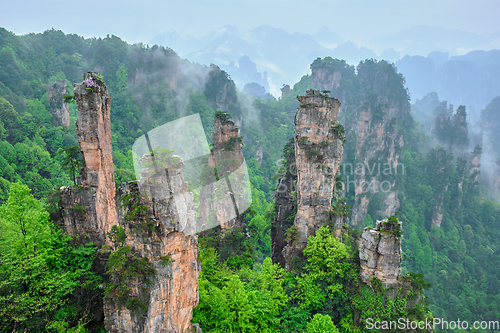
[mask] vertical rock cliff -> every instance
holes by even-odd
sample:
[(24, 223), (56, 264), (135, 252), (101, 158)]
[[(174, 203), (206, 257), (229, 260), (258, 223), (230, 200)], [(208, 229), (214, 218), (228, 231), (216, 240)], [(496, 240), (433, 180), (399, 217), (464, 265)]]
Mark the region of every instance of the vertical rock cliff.
[[(146, 167), (139, 183), (131, 182), (128, 186), (122, 185), (116, 198), (112, 153), (110, 119), (110, 96), (104, 83), (97, 73), (86, 72), (82, 83), (75, 85), (74, 91), (78, 109), (77, 131), (80, 148), (83, 157), (84, 167), (79, 186), (62, 188), (63, 229), (71, 235), (90, 238), (100, 249), (101, 254), (97, 263), (98, 269), (107, 271), (108, 286), (104, 303), (105, 328), (108, 332), (153, 333), (167, 332), (184, 333), (191, 332), (193, 328), (191, 321), (193, 308), (198, 305), (198, 279), (200, 268), (197, 237), (193, 231), (196, 227), (193, 197), (182, 174), (183, 162), (175, 156), (145, 155), (142, 160)], [(108, 235), (119, 235), (122, 228), (125, 232), (119, 242)]]
[(201, 230), (206, 230), (212, 227), (220, 225), (223, 231), (241, 227), (244, 217), (242, 214), (246, 209), (245, 204), (247, 194), (241, 180), (245, 178), (243, 168), (244, 158), (241, 150), (242, 144), (239, 134), (239, 129), (229, 117), (229, 114), (218, 111), (214, 118), (214, 122), (212, 138), (213, 147), (210, 155), (208, 159), (208, 164), (205, 169), (203, 182), (205, 186), (201, 189), (200, 196), (200, 220), (207, 225), (202, 226)]
[(215, 110), (219, 110), (226, 112), (230, 110), (235, 123), (240, 127), (242, 124), (242, 109), (237, 97), (237, 91), (235, 83), (230, 79), (227, 73), (212, 63), (204, 89), (205, 96), (207, 97), (207, 103)]
[[(125, 307), (112, 297), (107, 298), (105, 311), (106, 317), (106, 328), (108, 332), (157, 332), (167, 332), (186, 333), (192, 331), (192, 311), (198, 304), (198, 279), (201, 267), (198, 258), (198, 244), (197, 237), (192, 231), (195, 227), (195, 221), (193, 197), (183, 176), (181, 168), (185, 165), (180, 159), (174, 158), (173, 162), (161, 169), (150, 163), (150, 167), (144, 170), (140, 185), (135, 182), (120, 186), (117, 199), (119, 224), (123, 227), (127, 235), (126, 244), (137, 258), (146, 258), (156, 272), (151, 280), (147, 282), (144, 277), (129, 281), (130, 293), (127, 298), (145, 304), (145, 309)], [(159, 172), (158, 177), (147, 177), (147, 174)], [(151, 160), (152, 156), (146, 156), (144, 160)]]
[(344, 183), (347, 197), (353, 196), (352, 209), (351, 224), (358, 225), (363, 222), (368, 213), (378, 216), (388, 216), (394, 214), (400, 204), (399, 194), (400, 176), (404, 171), (404, 166), (400, 163), (402, 156), (401, 152), (404, 144), (404, 136), (397, 126), (403, 126), (411, 118), (407, 92), (404, 87), (404, 79), (398, 74), (393, 66), (384, 61), (367, 60), (359, 64), (356, 72), (354, 66), (349, 66), (344, 61), (327, 57), (323, 59), (318, 58), (311, 65), (311, 82), (316, 89), (325, 90), (338, 97), (342, 104), (339, 113), (339, 118), (344, 124), (346, 132), (346, 157), (342, 160), (343, 170), (341, 175)]
[[(275, 202), (274, 213), (274, 217), (271, 226), (272, 252), (272, 258), (274, 263), (279, 263), (282, 267), (286, 267), (286, 262), (283, 250), (287, 244), (287, 240), (293, 242), (291, 232), (295, 217), (297, 211), (296, 188), (297, 174), (295, 168), (295, 149), (293, 140), (290, 140), (285, 146), (283, 156), (284, 160), (279, 173), (278, 185), (274, 197)], [(289, 230), (288, 235), (287, 234), (287, 230)]]
[(479, 177), (480, 171), (482, 148), (478, 145), (477, 144), (472, 153), (472, 157), (470, 163), (469, 169), (468, 176), (469, 181), (474, 184), (477, 185)]
[(382, 281), (386, 287), (398, 285), (398, 279), (401, 274), (401, 270), (400, 266), (402, 258), (401, 238), (401, 234), (393, 232), (402, 229), (402, 222), (398, 221), (398, 225), (388, 226), (389, 222), (386, 218), (385, 220), (376, 222), (376, 229), (366, 228), (363, 233), (360, 240), (359, 254), (361, 270), (360, 275), (363, 282), (371, 285), (371, 278), (374, 277)]
[(69, 108), (68, 104), (63, 102), (66, 94), (66, 80), (57, 79), (55, 85), (52, 85), (49, 81), (47, 85), (48, 99), (50, 106), (50, 113), (53, 125), (56, 126), (69, 127)]
[(337, 119), (340, 103), (336, 98), (331, 98), (317, 90), (308, 90), (305, 96), (297, 96), (300, 106), (295, 117), (295, 166), (297, 173), (297, 213), (294, 220), (294, 226), (296, 230), (296, 235), (294, 241), (290, 241), (284, 250), (287, 261), (295, 251), (300, 253), (306, 246), (308, 236), (314, 235), (319, 227), (326, 225), (331, 218), (330, 211), (337, 171), (343, 155), (344, 141), (343, 133), (337, 125)]
[(64, 220), (64, 225), (66, 232), (72, 235), (91, 235), (91, 239), (99, 246), (106, 242), (106, 234), (117, 221), (116, 216), (114, 170), (112, 155), (112, 147), (110, 117), (110, 105), (111, 99), (104, 82), (95, 79), (97, 73), (88, 72), (84, 74), (84, 82), (75, 85), (74, 92), (78, 110), (77, 127), (77, 133), (80, 149), (83, 159), (84, 167), (79, 188), (66, 188), (63, 192), (63, 202), (68, 208), (63, 216)]

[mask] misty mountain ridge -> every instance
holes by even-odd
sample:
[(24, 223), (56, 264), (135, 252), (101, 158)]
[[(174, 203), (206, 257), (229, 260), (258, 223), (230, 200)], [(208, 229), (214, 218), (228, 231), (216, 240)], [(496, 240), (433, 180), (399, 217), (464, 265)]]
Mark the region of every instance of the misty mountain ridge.
[(489, 51), (477, 50), (464, 55), (447, 58), (447, 53), (439, 52), (433, 52), (427, 57), (407, 55), (395, 63), (398, 69), (405, 77), (412, 100), (421, 99), (427, 94), (434, 90), (442, 98), (455, 105), (466, 105), (469, 121), (474, 124), (480, 120), (480, 112), (494, 98), (500, 95), (500, 50), (493, 50)]
[[(400, 31), (393, 35), (380, 37), (359, 45), (351, 41), (343, 40), (339, 34), (331, 31), (325, 26), (313, 35), (300, 33), (289, 33), (282, 29), (264, 25), (249, 31), (244, 31), (234, 26), (226, 25), (201, 37), (174, 32), (157, 35), (148, 43), (167, 46), (173, 49), (182, 57), (207, 65), (213, 63), (227, 71), (240, 89), (248, 82), (248, 77), (257, 77), (256, 83), (264, 87), (275, 96), (279, 96), (281, 85), (296, 82), (309, 71), (309, 64), (318, 57), (330, 56), (344, 60), (348, 63), (356, 65), (362, 60), (371, 58), (397, 62), (406, 55), (414, 57), (419, 56), (428, 59), (420, 61), (425, 73), (432, 65), (434, 70), (438, 70), (450, 57), (463, 55), (472, 50), (490, 50), (500, 45), (500, 33), (482, 35), (439, 27), (419, 26)], [(246, 55), (255, 66), (240, 68), (240, 59)], [(417, 98), (421, 98), (427, 93), (438, 88), (434, 88), (426, 91), (416, 93)], [(475, 109), (482, 109), (491, 98), (482, 102)], [(401, 70), (406, 78), (413, 75)], [(408, 67), (403, 60), (402, 67)], [(422, 70), (417, 68), (417, 73)]]

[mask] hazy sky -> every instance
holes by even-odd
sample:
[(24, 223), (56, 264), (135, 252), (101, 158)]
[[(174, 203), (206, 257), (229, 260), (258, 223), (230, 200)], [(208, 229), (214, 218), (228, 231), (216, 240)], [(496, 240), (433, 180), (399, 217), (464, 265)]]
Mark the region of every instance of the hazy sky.
[(265, 24), (282, 29), (290, 33), (296, 32), (313, 34), (326, 25), (332, 32), (337, 32), (343, 39), (363, 43), (376, 36), (390, 35), (417, 25), (441, 26), (447, 28), (482, 34), (500, 31), (500, 0), (348, 0), (344, 1), (318, 0), (308, 5), (306, 1), (284, 0), (250, 0), (246, 1), (228, 0), (155, 1), (151, 0), (136, 1), (126, 0), (99, 1), (91, 0), (78, 1), (58, 0), (4, 0), (1, 5), (0, 16), (0, 26), (17, 34), (25, 34), (31, 32), (42, 32), (47, 29), (53, 28), (89, 37), (103, 37), (107, 34), (114, 34), (131, 43), (142, 42), (146, 43), (158, 34), (169, 31), (186, 32), (200, 36), (227, 24), (234, 25), (244, 30), (249, 30)]

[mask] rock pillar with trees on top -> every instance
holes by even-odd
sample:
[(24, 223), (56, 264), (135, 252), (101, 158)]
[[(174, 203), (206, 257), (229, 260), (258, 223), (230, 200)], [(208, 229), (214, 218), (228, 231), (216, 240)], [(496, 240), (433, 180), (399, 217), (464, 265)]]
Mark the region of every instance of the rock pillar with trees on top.
[(297, 211), (292, 228), (294, 232), (284, 250), (284, 255), (288, 263), (294, 252), (300, 254), (307, 244), (307, 236), (313, 236), (320, 227), (328, 225), (332, 218), (332, 199), (338, 168), (343, 156), (344, 142), (344, 129), (337, 121), (340, 103), (338, 99), (332, 98), (318, 90), (308, 90), (305, 96), (297, 96), (300, 106), (295, 117), (295, 165), (297, 176), (296, 194), (297, 198)]
[(83, 78), (83, 82), (74, 86), (74, 97), (77, 103), (78, 113), (76, 126), (79, 146), (83, 161), (83, 170), (76, 187), (67, 187), (62, 190), (63, 200), (63, 207), (68, 206), (63, 210), (64, 226), (66, 232), (72, 235), (90, 235), (93, 242), (99, 246), (106, 243), (106, 235), (117, 222), (116, 217), (114, 169), (113, 165), (110, 114), (110, 107), (111, 99), (106, 86), (98, 74), (94, 72), (85, 72)]
[[(198, 327), (191, 323), (192, 311), (198, 304), (198, 279), (200, 268), (197, 237), (192, 231), (196, 226), (193, 197), (182, 174), (183, 161), (161, 151), (148, 152), (142, 160), (147, 167), (142, 172), (155, 175), (120, 187), (116, 196), (111, 138), (110, 109), (110, 95), (101, 77), (96, 72), (86, 72), (82, 83), (75, 85), (74, 94), (78, 109), (77, 132), (83, 168), (75, 186), (61, 188), (63, 225), (65, 232), (78, 238), (92, 241), (100, 249), (95, 265), (98, 271), (103, 272), (105, 277), (103, 310), (106, 330), (113, 333), (153, 333), (168, 332), (187, 333)], [(165, 165), (155, 163), (163, 159), (172, 163)], [(69, 151), (65, 151), (66, 155), (71, 155)]]

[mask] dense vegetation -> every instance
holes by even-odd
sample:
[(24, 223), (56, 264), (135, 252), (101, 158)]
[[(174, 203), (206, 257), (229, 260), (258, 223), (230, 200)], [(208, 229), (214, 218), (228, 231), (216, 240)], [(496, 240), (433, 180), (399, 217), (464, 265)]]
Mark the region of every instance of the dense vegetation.
[[(396, 299), (389, 298), (384, 289), (366, 287), (360, 282), (356, 240), (360, 231), (344, 228), (344, 242), (340, 243), (325, 227), (309, 240), (303, 263), (288, 273), (271, 261), (270, 225), (274, 210), (273, 195), (281, 159), (289, 156), (291, 147), (283, 148), (294, 133), (294, 115), (299, 104), (295, 97), (313, 86), (308, 74), (279, 100), (262, 100), (239, 96), (226, 73), (215, 68), (208, 68), (180, 59), (171, 49), (128, 44), (113, 35), (103, 39), (88, 39), (52, 30), (20, 37), (0, 28), (0, 276), (0, 332), (85, 332), (84, 326), (94, 331), (102, 328), (102, 319), (92, 311), (112, 288), (91, 268), (96, 255), (96, 247), (84, 240), (70, 240), (48, 216), (55, 208), (50, 197), (63, 185), (71, 185), (74, 181), (71, 167), (65, 161), (76, 141), (76, 107), (70, 103), (70, 128), (52, 126), (46, 85), (60, 79), (66, 80), (69, 93), (84, 71), (97, 70), (102, 74), (112, 98), (111, 114), (114, 163), (117, 183), (134, 179), (131, 146), (138, 137), (159, 125), (186, 115), (199, 113), (209, 142), (215, 110), (225, 102), (233, 118), (242, 123), (243, 147), (252, 185), (252, 205), (245, 215), (246, 230), (231, 232), (223, 236), (232, 255), (217, 246), (220, 236), (209, 234), (201, 241), (200, 303), (193, 318), (207, 332), (355, 332), (354, 322), (372, 316), (380, 318), (423, 318), (430, 315), (423, 305), (406, 310), (410, 289), (402, 289)], [(499, 256), (500, 212), (496, 203), (486, 200), (487, 188), (471, 181), (465, 169), (468, 161), (439, 146), (433, 148), (431, 139), (420, 129), (409, 113), (408, 96), (403, 79), (389, 63), (367, 60), (355, 68), (340, 60), (327, 58), (313, 61), (311, 69), (341, 70), (340, 86), (330, 92), (332, 96), (344, 96), (342, 121), (345, 125), (346, 146), (344, 153), (347, 163), (355, 163), (356, 140), (351, 129), (359, 109), (374, 109), (374, 119), (381, 121), (387, 109), (379, 97), (383, 96), (404, 111), (391, 126), (404, 135), (404, 148), (399, 152), (407, 172), (390, 181), (396, 181), (404, 224), (404, 271), (420, 273), (433, 285), (426, 293), (429, 306), (435, 316), (455, 320), (498, 320), (500, 316), (500, 261)], [(373, 196), (364, 224), (371, 226), (380, 216), (380, 204), (384, 198)], [(443, 217), (440, 227), (430, 225), (439, 203)], [(426, 286), (418, 275), (410, 275), (415, 292)], [(229, 98), (222, 102), (217, 92), (226, 86)], [(355, 204), (353, 191), (345, 193), (348, 206)], [(116, 249), (125, 252), (126, 248), (117, 244)], [(456, 134), (450, 132), (443, 140)]]

